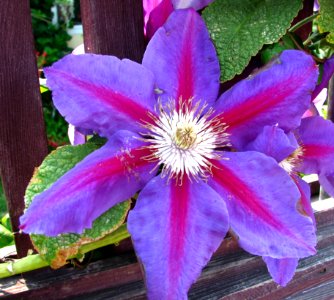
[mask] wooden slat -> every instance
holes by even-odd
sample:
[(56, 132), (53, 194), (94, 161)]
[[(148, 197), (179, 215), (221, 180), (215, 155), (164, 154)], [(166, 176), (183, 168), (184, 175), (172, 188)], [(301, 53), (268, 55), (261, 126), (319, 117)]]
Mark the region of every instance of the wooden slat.
[(334, 77), (333, 75), (330, 81), (329, 80), (328, 93), (328, 99), (327, 97), (328, 105), (328, 116), (326, 117), (332, 121), (334, 121)]
[(23, 196), (27, 185), (33, 173), (34, 168), (38, 166), (47, 153), (47, 145), (39, 90), (38, 75), (35, 57), (29, 4), (29, 0), (1, 0), (0, 5), (0, 55), (1, 59), (0, 70), (0, 163), (1, 175), (13, 227), (19, 257), (23, 257), (31, 246), (28, 235), (18, 234), (19, 217), (22, 213), (24, 208)]
[(128, 58), (140, 62), (143, 55), (145, 46), (143, 28), (143, 9), (141, 0), (81, 0), (81, 12), (83, 25), (84, 35), (85, 51), (91, 53), (115, 55), (120, 58)]
[[(193, 286), (189, 294), (189, 298), (194, 300), (229, 299), (233, 300), (256, 299), (279, 299), (300, 297), (302, 291), (307, 291), (309, 298), (313, 295), (315, 299), (325, 291), (315, 287), (322, 286), (328, 292), (328, 296), (334, 296), (334, 290), (329, 289), (331, 283), (334, 279), (334, 208), (316, 215), (318, 223), (318, 251), (317, 255), (301, 260), (294, 279), (284, 288), (280, 287), (272, 281), (261, 258), (253, 256), (239, 249), (234, 241), (229, 238), (225, 240), (210, 262), (204, 269), (200, 278)], [(89, 264), (87, 268), (82, 270), (67, 268), (53, 271), (49, 269), (20, 276), (4, 279), (0, 283), (0, 297), (7, 299), (42, 299), (50, 295), (55, 299), (63, 299), (67, 297), (71, 299), (89, 299), (94, 300), (103, 299), (120, 300), (124, 299), (131, 300), (145, 299), (145, 290), (139, 265), (136, 261), (135, 253), (127, 253), (104, 260)]]
[[(299, 12), (295, 19), (293, 20), (292, 25), (293, 25), (309, 16), (313, 14), (314, 0), (303, 0), (303, 7)], [(303, 41), (307, 39), (312, 29), (312, 22), (310, 22), (304, 25), (296, 31), (296, 33)]]

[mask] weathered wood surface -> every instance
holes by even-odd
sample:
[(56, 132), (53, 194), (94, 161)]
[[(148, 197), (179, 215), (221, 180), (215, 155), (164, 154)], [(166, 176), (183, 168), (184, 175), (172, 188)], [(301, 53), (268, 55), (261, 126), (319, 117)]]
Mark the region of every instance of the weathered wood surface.
[(12, 224), (19, 257), (25, 256), (28, 249), (32, 247), (28, 236), (18, 233), (19, 217), (23, 212), (24, 206), (23, 196), (27, 185), (33, 173), (35, 167), (38, 167), (47, 153), (47, 145), (39, 89), (38, 77), (31, 23), (29, 0), (1, 0), (0, 5), (0, 55), (1, 61), (0, 70), (0, 167), (2, 180)]
[(128, 58), (136, 61), (141, 62), (145, 47), (143, 27), (144, 22), (143, 15), (142, 0), (81, 0), (81, 12), (83, 25), (84, 35), (85, 51), (91, 53), (115, 55), (119, 58)]
[[(294, 279), (284, 288), (280, 287), (272, 281), (261, 258), (250, 255), (237, 247), (236, 242), (230, 239), (225, 240), (190, 291), (189, 298), (195, 300), (227, 299), (231, 300), (258, 299), (329, 299), (334, 298), (334, 282), (334, 208), (317, 214), (318, 228), (318, 251), (317, 255), (301, 260)], [(24, 275), (5, 279), (0, 282), (0, 297), (7, 299), (42, 299), (46, 297), (50, 299), (113, 299), (118, 300), (145, 299), (145, 290), (139, 265), (133, 252), (89, 264), (84, 270), (68, 268), (53, 271), (49, 269)]]

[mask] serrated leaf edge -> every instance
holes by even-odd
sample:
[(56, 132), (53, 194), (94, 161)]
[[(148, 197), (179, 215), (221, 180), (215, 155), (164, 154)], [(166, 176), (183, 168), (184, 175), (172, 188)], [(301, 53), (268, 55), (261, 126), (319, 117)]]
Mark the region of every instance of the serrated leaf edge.
[[(131, 199), (124, 202), (128, 204), (123, 215), (118, 223), (108, 230), (104, 232), (97, 238), (89, 238), (84, 236), (74, 243), (64, 247), (59, 248), (53, 260), (49, 261), (51, 268), (57, 269), (67, 264), (67, 260), (72, 257), (78, 254), (79, 248), (83, 245), (91, 243), (99, 240), (103, 238), (107, 235), (110, 234), (119, 228), (123, 224), (130, 209), (131, 205)], [(43, 253), (43, 248), (39, 248), (34, 242), (32, 238), (33, 246), (40, 255), (47, 261), (45, 257), (45, 253)], [(84, 232), (82, 235), (86, 234)]]

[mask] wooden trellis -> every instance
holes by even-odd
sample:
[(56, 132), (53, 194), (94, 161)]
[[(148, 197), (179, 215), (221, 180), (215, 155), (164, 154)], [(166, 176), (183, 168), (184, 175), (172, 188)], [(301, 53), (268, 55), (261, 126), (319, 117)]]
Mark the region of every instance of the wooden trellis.
[[(18, 232), (18, 220), (24, 209), (23, 195), (34, 170), (47, 154), (47, 145), (41, 103), (28, 0), (0, 0), (0, 7), (0, 152), (0, 160), (1, 176), (7, 200), (16, 242), (18, 257), (24, 257), (32, 247), (28, 236)], [(318, 255), (302, 260), (293, 281), (285, 288), (278, 287), (271, 279), (262, 260), (239, 249), (235, 241), (229, 238), (225, 240), (197, 282), (192, 288), (189, 295), (190, 299), (328, 299), (334, 296), (334, 209), (328, 209), (316, 214), (318, 225)], [(0, 280), (0, 297), (7, 299), (40, 299), (46, 297), (50, 299), (145, 299), (145, 290), (141, 270), (133, 252), (124, 252), (110, 258), (89, 264), (86, 268), (79, 270), (71, 267), (55, 270), (45, 269), (6, 279)], [(137, 61), (141, 61), (145, 46), (143, 31), (143, 12), (141, 0), (81, 0), (81, 6), (86, 52), (115, 55), (121, 58), (126, 57)], [(314, 1), (305, 1), (305, 8), (301, 14), (308, 14)]]

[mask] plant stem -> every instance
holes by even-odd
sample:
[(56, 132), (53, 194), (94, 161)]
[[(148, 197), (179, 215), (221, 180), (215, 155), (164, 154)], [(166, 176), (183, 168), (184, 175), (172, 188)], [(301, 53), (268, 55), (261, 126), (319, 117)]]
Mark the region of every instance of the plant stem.
[(18, 274), (30, 271), (48, 266), (48, 263), (38, 254), (34, 255), (30, 255), (26, 257), (10, 262), (0, 264), (0, 278), (4, 278), (12, 276)]
[(316, 13), (300, 21), (294, 25), (287, 31), (292, 32), (294, 32), (295, 31), (304, 25), (316, 18), (319, 14), (320, 13)]
[(128, 231), (127, 232), (126, 224), (122, 224), (117, 230), (101, 239), (91, 243), (82, 245), (79, 249), (78, 251), (78, 255), (73, 256), (75, 257), (70, 257), (72, 258), (76, 257), (91, 251), (108, 245), (115, 244), (116, 244), (129, 237), (130, 237), (130, 235)]
[[(49, 266), (49, 263), (43, 259), (43, 258), (39, 253), (34, 255), (30, 255), (26, 257), (9, 262), (3, 263), (0, 264), (0, 279), (9, 277), (18, 274), (30, 271)], [(126, 224), (122, 224), (117, 230), (101, 239), (91, 243), (83, 245), (79, 248), (78, 253), (69, 259), (75, 258), (90, 251), (100, 248), (104, 246), (112, 244), (116, 244), (130, 236), (126, 228)]]
[(329, 33), (314, 33), (310, 35), (303, 43), (304, 46), (308, 45), (311, 42), (313, 42), (325, 37)]

